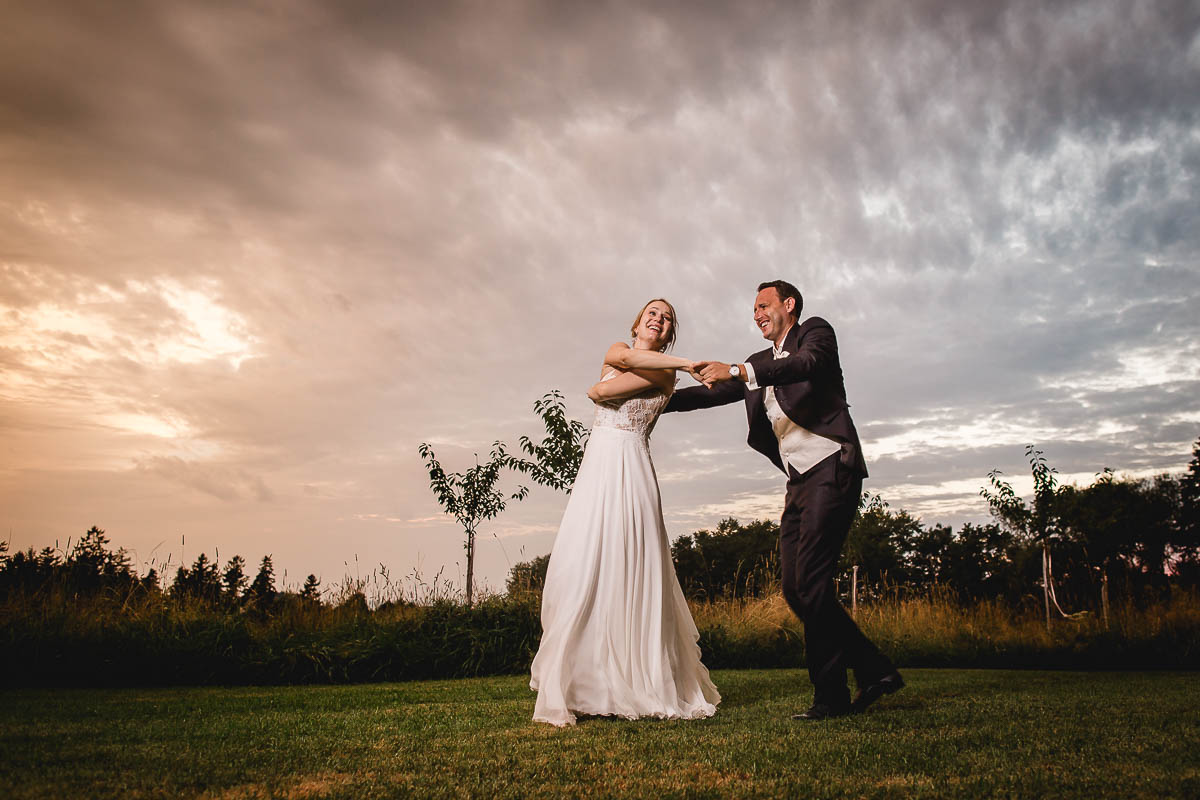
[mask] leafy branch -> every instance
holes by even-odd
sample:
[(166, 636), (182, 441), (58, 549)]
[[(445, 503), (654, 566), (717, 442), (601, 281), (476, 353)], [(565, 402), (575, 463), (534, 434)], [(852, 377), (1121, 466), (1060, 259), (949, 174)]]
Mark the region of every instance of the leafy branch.
[(589, 431), (581, 422), (566, 418), (564, 394), (557, 390), (552, 390), (534, 403), (534, 411), (542, 419), (547, 435), (537, 445), (526, 435), (519, 438), (521, 451), (529, 458), (523, 458), (507, 453), (502, 443), (496, 443), (506, 466), (528, 476), (541, 485), (570, 493), (581, 463)]

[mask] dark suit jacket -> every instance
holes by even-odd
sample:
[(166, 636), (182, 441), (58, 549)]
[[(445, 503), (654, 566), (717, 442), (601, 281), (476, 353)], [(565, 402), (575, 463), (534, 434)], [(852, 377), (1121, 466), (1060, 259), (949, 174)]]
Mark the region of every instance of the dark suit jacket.
[(783, 349), (790, 355), (775, 360), (771, 346), (750, 356), (745, 360), (752, 365), (759, 390), (751, 390), (745, 382), (736, 379), (715, 384), (711, 389), (699, 385), (675, 391), (664, 411), (686, 411), (717, 406), (744, 400), (749, 424), (748, 444), (766, 456), (787, 475), (788, 471), (779, 454), (779, 444), (765, 411), (764, 388), (774, 385), (776, 398), (783, 412), (797, 424), (816, 434), (841, 443), (841, 462), (865, 478), (867, 473), (857, 433), (850, 416), (834, 331), (828, 322), (818, 317), (812, 317), (793, 326), (785, 338)]

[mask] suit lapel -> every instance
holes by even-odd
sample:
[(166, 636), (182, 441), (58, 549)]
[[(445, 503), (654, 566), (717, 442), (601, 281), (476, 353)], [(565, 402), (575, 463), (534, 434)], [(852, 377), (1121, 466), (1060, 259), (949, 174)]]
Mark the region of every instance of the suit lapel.
[[(809, 319), (802, 323), (798, 322), (792, 326), (785, 337), (783, 351), (791, 355), (796, 353), (800, 348), (803, 337), (811, 327)], [(798, 390), (803, 386), (807, 386), (807, 381), (796, 384), (790, 384), (776, 387), (775, 396), (785, 414), (792, 418), (793, 407), (789, 401), (795, 397)], [(773, 358), (773, 350), (767, 350), (768, 358)]]
[(800, 341), (810, 325), (811, 317), (802, 323), (798, 322), (794, 325), (785, 338), (784, 346), (784, 350), (790, 354), (793, 353), (798, 349)]

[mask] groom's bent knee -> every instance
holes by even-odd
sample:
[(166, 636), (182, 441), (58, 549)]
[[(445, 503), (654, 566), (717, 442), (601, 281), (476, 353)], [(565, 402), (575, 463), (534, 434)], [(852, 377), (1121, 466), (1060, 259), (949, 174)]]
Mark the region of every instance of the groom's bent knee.
[(784, 598), (788, 605), (801, 620), (806, 622), (815, 615), (819, 607), (822, 594), (819, 587), (809, 586), (797, 581), (785, 582), (782, 587)]

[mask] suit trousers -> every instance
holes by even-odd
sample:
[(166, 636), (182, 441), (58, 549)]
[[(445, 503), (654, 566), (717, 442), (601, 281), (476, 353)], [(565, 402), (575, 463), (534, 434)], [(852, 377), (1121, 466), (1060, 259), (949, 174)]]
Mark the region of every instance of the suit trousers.
[(838, 707), (848, 704), (847, 668), (854, 670), (857, 684), (861, 687), (892, 672), (894, 666), (861, 631), (838, 600), (834, 579), (846, 539), (857, 510), (862, 486), (862, 477), (840, 462), (840, 453), (834, 453), (801, 475), (789, 465), (789, 479), (780, 529), (780, 552), (782, 587), (785, 600), (803, 622), (806, 642), (806, 657), (810, 679), (814, 686), (814, 702)]

